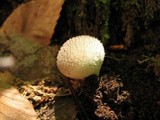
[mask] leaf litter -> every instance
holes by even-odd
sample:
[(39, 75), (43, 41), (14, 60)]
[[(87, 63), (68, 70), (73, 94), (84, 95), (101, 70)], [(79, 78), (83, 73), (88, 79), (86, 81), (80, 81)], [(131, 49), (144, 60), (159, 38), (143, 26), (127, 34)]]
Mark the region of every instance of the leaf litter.
[[(62, 120), (75, 119), (76, 113), (75, 105), (70, 93), (66, 96), (63, 92), (68, 90), (57, 91), (63, 88), (61, 84), (62, 76), (58, 73), (55, 62), (56, 60), (55, 58), (58, 51), (58, 46), (47, 46), (50, 42), (51, 36), (53, 35), (55, 26), (56, 26), (64, 0), (33, 0), (21, 5), (16, 9), (13, 12), (4, 23), (0, 29), (0, 56), (1, 58), (12, 55), (15, 59), (15, 65), (11, 67), (12, 66), (7, 66), (5, 69), (0, 66), (0, 80), (1, 84), (0, 88), (1, 93), (0, 98), (0, 119), (7, 120), (32, 120), (36, 119), (51, 120)], [(59, 94), (56, 96), (56, 92)], [(48, 78), (45, 77), (52, 77)]]
[(19, 93), (17, 89), (11, 86), (13, 81), (13, 77), (12, 76), (9, 72), (6, 72), (2, 73), (1, 71), (0, 76), (0, 84), (1, 82), (0, 91), (0, 119), (7, 120), (13, 120), (11, 119), (18, 120), (28, 120), (28, 119), (32, 120), (36, 120), (37, 116), (36, 117), (36, 112), (35, 112), (31, 103)]

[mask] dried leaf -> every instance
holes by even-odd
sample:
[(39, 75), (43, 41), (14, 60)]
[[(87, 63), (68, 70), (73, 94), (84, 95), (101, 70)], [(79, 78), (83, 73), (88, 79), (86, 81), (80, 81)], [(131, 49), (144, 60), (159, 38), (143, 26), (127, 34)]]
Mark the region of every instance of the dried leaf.
[(5, 73), (0, 73), (0, 120), (32, 120), (36, 120), (36, 114), (31, 103), (25, 98), (21, 96), (17, 89), (13, 88), (10, 83), (12, 82), (13, 78), (13, 76), (8, 72), (3, 72)]
[(8, 34), (6, 35), (15, 34), (20, 34), (24, 35), (28, 38), (35, 40), (36, 40), (41, 43), (47, 45), (49, 44), (53, 33), (54, 33), (54, 29), (57, 23), (58, 17), (59, 19), (61, 9), (64, 2), (64, 0), (36, 0), (29, 2), (20, 6), (16, 9), (13, 12), (8, 18), (2, 26), (2, 29)]
[(109, 46), (109, 50), (116, 51), (123, 50), (127, 50), (127, 47), (125, 45), (121, 44), (117, 45), (113, 45)]
[(57, 97), (56, 96), (54, 105), (50, 105), (50, 110), (46, 110), (46, 113), (45, 113), (50, 119), (51, 120), (75, 120), (76, 116), (78, 112), (77, 112), (75, 103), (72, 97), (70, 96), (64, 96), (62, 97)]

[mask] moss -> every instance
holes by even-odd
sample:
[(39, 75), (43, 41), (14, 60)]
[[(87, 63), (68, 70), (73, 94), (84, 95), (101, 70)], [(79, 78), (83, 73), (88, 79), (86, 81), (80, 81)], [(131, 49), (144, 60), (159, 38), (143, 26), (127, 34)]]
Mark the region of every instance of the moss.
[(22, 68), (29, 67), (33, 67), (34, 63), (36, 64), (36, 61), (39, 59), (36, 57), (36, 53), (35, 55), (26, 56), (23, 60), (24, 61), (19, 61), (19, 64), (18, 62), (17, 67), (24, 67)]
[[(99, 16), (99, 20), (97, 22), (100, 24), (97, 26), (101, 26), (99, 28), (100, 33), (99, 34), (101, 40), (102, 40), (103, 44), (105, 44), (108, 40), (110, 36), (109, 30), (109, 26), (110, 12), (110, 1), (108, 0), (99, 0), (99, 3), (98, 0), (96, 4), (97, 13)], [(103, 9), (102, 11), (100, 10)]]
[(9, 50), (14, 52), (14, 55), (23, 57), (28, 55), (33, 54), (37, 51), (43, 47), (39, 44), (33, 41), (27, 40), (23, 37), (21, 36), (10, 36), (11, 41), (10, 39), (10, 41), (12, 45), (9, 46)]
[[(49, 47), (43, 46), (37, 42), (28, 40), (21, 36), (15, 35), (11, 35), (5, 38), (1, 37), (0, 38), (0, 45), (3, 46), (0, 50), (0, 55), (4, 55), (4, 53), (8, 52), (12, 54), (16, 60), (15, 59), (16, 63), (15, 66), (10, 70), (15, 76), (25, 80), (31, 80), (40, 78), (45, 77), (48, 75), (52, 75), (52, 73), (55, 69), (56, 71), (56, 60), (55, 53), (58, 52), (53, 49), (53, 50)], [(2, 36), (1, 34), (0, 36)]]
[(108, 3), (110, 1), (108, 0), (98, 0), (104, 4)]
[(1, 93), (4, 89), (8, 88), (11, 88), (12, 83), (14, 78), (11, 73), (10, 73), (6, 71), (7, 72), (0, 72), (0, 91)]
[[(55, 54), (52, 52), (55, 52), (51, 50), (50, 47), (41, 46), (41, 45), (35, 43), (35, 42), (26, 41), (24, 42), (23, 40), (25, 47), (22, 47), (23, 45), (19, 47), (17, 46), (18, 44), (12, 46), (12, 44), (10, 47), (15, 49), (12, 49), (15, 54), (17, 59), (16, 63), (15, 70), (13, 71), (16, 76), (26, 80), (30, 80), (40, 78), (42, 78), (52, 74), (54, 68), (55, 71), (56, 61)], [(19, 45), (24, 44), (21, 42), (19, 42)], [(19, 53), (22, 56), (18, 56)], [(22, 51), (21, 52), (21, 53), (18, 52)]]

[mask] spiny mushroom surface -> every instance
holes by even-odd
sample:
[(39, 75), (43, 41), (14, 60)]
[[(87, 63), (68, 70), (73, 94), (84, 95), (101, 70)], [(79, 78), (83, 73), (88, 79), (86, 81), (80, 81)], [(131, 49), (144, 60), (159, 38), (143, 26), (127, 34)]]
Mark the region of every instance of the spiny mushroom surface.
[(82, 36), (78, 36), (71, 38), (64, 43), (59, 52), (57, 56), (57, 66), (61, 73), (66, 76), (70, 78), (77, 79), (83, 79), (88, 76), (94, 74), (99, 75), (100, 70), (104, 59), (105, 53), (104, 48), (102, 44), (97, 38), (86, 35), (80, 35)]

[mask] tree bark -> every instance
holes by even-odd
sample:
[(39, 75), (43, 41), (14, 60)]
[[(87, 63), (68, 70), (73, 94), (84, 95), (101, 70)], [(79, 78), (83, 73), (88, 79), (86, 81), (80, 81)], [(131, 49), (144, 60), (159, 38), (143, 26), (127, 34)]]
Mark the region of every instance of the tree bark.
[(62, 10), (61, 16), (59, 20), (59, 22), (56, 28), (56, 31), (53, 37), (54, 41), (56, 39), (60, 41), (60, 43), (62, 43), (72, 36), (80, 35), (84, 34), (91, 35), (100, 39), (104, 42), (109, 39), (109, 32), (108, 28), (109, 18), (109, 0), (70, 0), (66, 0)]

